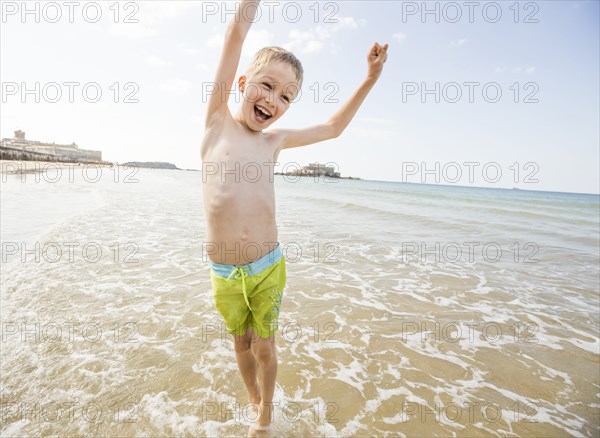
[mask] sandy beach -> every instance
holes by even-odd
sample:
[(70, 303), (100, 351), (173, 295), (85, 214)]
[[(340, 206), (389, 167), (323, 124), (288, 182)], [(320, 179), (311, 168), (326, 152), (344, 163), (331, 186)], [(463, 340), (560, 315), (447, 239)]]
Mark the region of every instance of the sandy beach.
[[(277, 175), (276, 186), (280, 239), (288, 265), (288, 283), (282, 304), (275, 424), (284, 436), (383, 436), (387, 434), (485, 436), (593, 436), (598, 434), (598, 293), (598, 196), (342, 180), (330, 185), (301, 178), (292, 183)], [(3, 348), (1, 397), (3, 409), (2, 436), (100, 435), (121, 436), (146, 435), (211, 436), (242, 435), (246, 432), (245, 395), (227, 334), (213, 305), (205, 252), (200, 175), (196, 172), (138, 170), (133, 184), (107, 170), (96, 183), (76, 175), (53, 183), (27, 175), (7, 175), (2, 187), (2, 294)]]

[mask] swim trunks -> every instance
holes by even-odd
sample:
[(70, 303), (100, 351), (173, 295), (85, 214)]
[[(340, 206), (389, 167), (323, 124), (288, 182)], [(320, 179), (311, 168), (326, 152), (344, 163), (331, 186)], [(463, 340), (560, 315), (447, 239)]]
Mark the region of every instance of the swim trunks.
[(218, 264), (208, 260), (211, 267), (210, 274), (215, 306), (224, 319), (227, 331), (233, 335), (243, 336), (250, 325), (254, 332), (262, 338), (269, 338), (278, 328), (278, 320), (283, 292), (286, 282), (286, 270), (285, 261), (279, 243), (272, 251), (260, 258), (246, 265), (234, 265)]

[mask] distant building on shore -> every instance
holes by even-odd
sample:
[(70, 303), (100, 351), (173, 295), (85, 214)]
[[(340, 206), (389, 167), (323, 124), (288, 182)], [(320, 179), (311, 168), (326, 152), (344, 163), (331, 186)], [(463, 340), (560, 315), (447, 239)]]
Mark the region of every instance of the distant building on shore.
[(16, 130), (14, 138), (10, 139), (6, 138), (2, 139), (2, 147), (4, 147), (21, 150), (25, 152), (31, 152), (47, 154), (80, 161), (91, 161), (98, 162), (102, 161), (102, 151), (80, 149), (77, 144), (65, 145), (53, 143), (46, 143), (38, 141), (26, 140), (24, 131)]
[(336, 172), (334, 166), (327, 166), (323, 164), (317, 163), (309, 163), (309, 166), (304, 166), (300, 169), (288, 173), (291, 175), (314, 176), (323, 176), (335, 178), (341, 178), (340, 172)]

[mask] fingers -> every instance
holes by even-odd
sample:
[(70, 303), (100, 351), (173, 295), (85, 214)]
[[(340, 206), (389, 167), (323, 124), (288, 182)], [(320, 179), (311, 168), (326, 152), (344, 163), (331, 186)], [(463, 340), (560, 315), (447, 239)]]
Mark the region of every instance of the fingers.
[(376, 42), (375, 42), (371, 48), (367, 57), (369, 64), (375, 65), (380, 64), (384, 64), (387, 60), (387, 50), (389, 46), (386, 42), (383, 46)]
[(386, 52), (389, 46), (386, 42), (383, 46), (381, 45), (377, 42), (375, 42), (372, 47), (371, 50), (373, 52), (377, 54)]
[(373, 60), (373, 61), (377, 59), (384, 63), (387, 59), (387, 50), (389, 46), (386, 42), (383, 46), (379, 45), (379, 43), (375, 42), (369, 52), (369, 58)]

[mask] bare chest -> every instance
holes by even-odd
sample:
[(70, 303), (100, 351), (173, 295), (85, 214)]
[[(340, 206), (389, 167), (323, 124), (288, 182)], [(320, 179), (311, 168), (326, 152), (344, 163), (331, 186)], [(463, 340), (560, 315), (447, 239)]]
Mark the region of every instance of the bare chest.
[(209, 179), (218, 181), (223, 184), (235, 183), (240, 184), (253, 184), (264, 185), (273, 183), (274, 169), (276, 162), (276, 150), (266, 138), (255, 138), (249, 139), (238, 136), (227, 136), (216, 142), (210, 152), (203, 159), (203, 172), (206, 177), (205, 182)]

